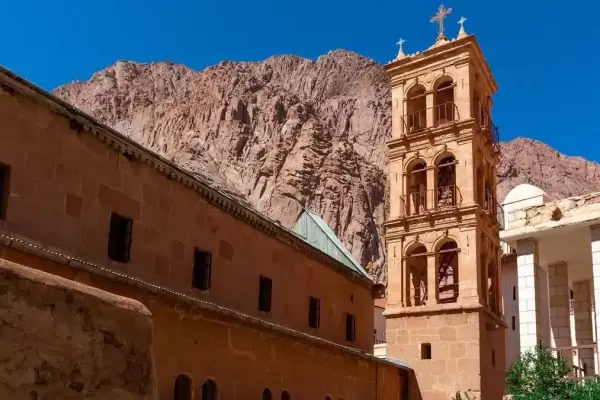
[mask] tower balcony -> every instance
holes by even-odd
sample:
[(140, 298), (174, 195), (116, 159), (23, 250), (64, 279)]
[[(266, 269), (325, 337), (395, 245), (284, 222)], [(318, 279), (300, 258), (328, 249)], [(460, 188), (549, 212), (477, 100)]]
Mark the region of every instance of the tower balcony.
[(488, 112), (484, 109), (481, 109), (480, 115), (477, 115), (476, 121), (479, 127), (479, 129), (491, 143), (495, 151), (498, 152), (500, 151), (499, 145), (500, 139), (499, 128), (494, 124), (492, 119)]
[(433, 128), (456, 122), (460, 120), (458, 108), (454, 102), (450, 101), (430, 107), (411, 112), (401, 117), (403, 125), (403, 135), (411, 135), (421, 133), (428, 128)]
[(504, 220), (504, 212), (503, 208), (492, 193), (486, 192), (485, 199), (483, 207), (484, 214), (488, 215), (491, 219), (496, 222), (500, 230), (504, 230), (505, 225)]
[(455, 185), (451, 185), (423, 191), (412, 192), (407, 195), (400, 196), (399, 201), (400, 201), (399, 208), (401, 218), (419, 215), (429, 214), (433, 212), (450, 210), (460, 206), (462, 204), (463, 198), (459, 188)]

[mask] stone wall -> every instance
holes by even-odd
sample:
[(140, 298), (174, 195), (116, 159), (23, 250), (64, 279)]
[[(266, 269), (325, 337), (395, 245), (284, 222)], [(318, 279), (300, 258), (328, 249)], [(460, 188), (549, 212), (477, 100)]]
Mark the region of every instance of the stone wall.
[[(0, 163), (10, 167), (10, 193), (6, 215), (7, 229), (87, 260), (110, 266), (116, 270), (246, 313), (370, 352), (373, 348), (373, 303), (371, 289), (366, 279), (355, 279), (304, 253), (277, 236), (277, 228), (274, 224), (269, 232), (261, 231), (240, 216), (233, 216), (172, 177), (167, 178), (166, 163), (138, 150), (124, 154), (105, 142), (115, 142), (114, 136), (104, 141), (84, 129), (81, 120), (70, 119), (52, 109), (40, 95), (26, 96), (3, 86), (0, 91)], [(133, 219), (131, 258), (126, 264), (111, 261), (107, 255), (109, 226), (112, 211)], [(192, 287), (193, 256), (195, 247), (212, 253), (211, 289), (203, 292)], [(258, 311), (259, 275), (272, 278), (272, 311), (266, 315)], [(321, 299), (321, 326), (316, 330), (308, 327), (309, 296)], [(345, 337), (345, 313), (356, 316), (356, 340), (350, 344)], [(121, 139), (120, 145), (135, 149), (134, 145)]]
[(0, 399), (23, 400), (62, 399), (80, 399), (145, 400), (158, 399), (152, 347), (152, 321), (150, 313), (141, 303), (0, 259)]

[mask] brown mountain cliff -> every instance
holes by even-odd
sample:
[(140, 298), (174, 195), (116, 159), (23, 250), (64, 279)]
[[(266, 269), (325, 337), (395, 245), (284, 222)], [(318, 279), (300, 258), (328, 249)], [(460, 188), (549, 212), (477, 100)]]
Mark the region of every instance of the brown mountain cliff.
[[(120, 62), (97, 73), (87, 82), (77, 82), (55, 89), (54, 94), (185, 168), (209, 180), (222, 189), (248, 202), (260, 212), (288, 227), (292, 227), (304, 206), (322, 215), (363, 266), (373, 261), (373, 277), (384, 283), (385, 252), (381, 240), (381, 224), (387, 216), (387, 160), (385, 143), (391, 132), (391, 100), (387, 78), (380, 64), (354, 53), (336, 49), (314, 61), (293, 56), (276, 56), (261, 62), (223, 62), (198, 72), (181, 65), (165, 62), (146, 64)], [(550, 196), (559, 197), (593, 191), (600, 183), (600, 166), (582, 159), (560, 155), (544, 144), (526, 138), (502, 144), (503, 156), (499, 174), (499, 195), (502, 199), (507, 191), (519, 183), (528, 182), (542, 187)]]

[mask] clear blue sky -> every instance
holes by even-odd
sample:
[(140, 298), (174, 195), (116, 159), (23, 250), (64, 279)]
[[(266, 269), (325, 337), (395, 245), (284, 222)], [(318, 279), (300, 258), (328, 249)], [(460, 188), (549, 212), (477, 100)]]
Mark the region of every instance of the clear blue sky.
[[(143, 62), (170, 60), (199, 70), (223, 60), (260, 60), (275, 54), (294, 54), (314, 59), (332, 49), (341, 48), (355, 51), (383, 63), (392, 59), (397, 53), (396, 43), (399, 37), (406, 39), (405, 48), (407, 52), (426, 49), (435, 39), (437, 27), (429, 22), (442, 0), (383, 1), (379, 0), (305, 0), (301, 1), (263, 0), (174, 0), (168, 1), (142, 0), (58, 0), (4, 0), (2, 10), (0, 60), (1, 64), (48, 90), (73, 80), (88, 80), (94, 72), (122, 59)], [(454, 0), (443, 2), (454, 11), (447, 21), (447, 34), (455, 36), (458, 30), (457, 19), (465, 15), (467, 32), (476, 34), (501, 89), (495, 98), (494, 120), (500, 127), (503, 140), (524, 136), (542, 140), (562, 152), (600, 161), (600, 94), (600, 52), (597, 17), (600, 13), (600, 0), (549, 1), (531, 0)]]

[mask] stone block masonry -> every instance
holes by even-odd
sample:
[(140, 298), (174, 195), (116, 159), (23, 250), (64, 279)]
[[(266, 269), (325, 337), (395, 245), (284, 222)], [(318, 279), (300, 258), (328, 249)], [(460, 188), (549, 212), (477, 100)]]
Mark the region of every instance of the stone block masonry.
[(0, 399), (22, 400), (45, 399), (67, 399), (158, 400), (153, 352), (153, 327), (150, 311), (141, 303), (0, 259)]

